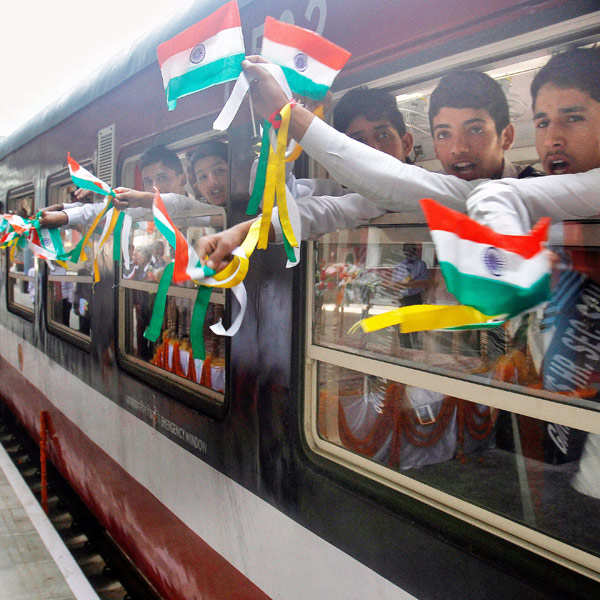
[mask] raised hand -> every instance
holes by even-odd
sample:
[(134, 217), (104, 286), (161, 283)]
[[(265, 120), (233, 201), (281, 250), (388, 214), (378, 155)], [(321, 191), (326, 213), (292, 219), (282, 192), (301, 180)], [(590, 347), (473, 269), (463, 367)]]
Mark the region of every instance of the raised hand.
[(232, 251), (242, 244), (254, 220), (250, 220), (239, 224), (221, 232), (203, 237), (196, 242), (195, 249), (200, 259), (204, 261), (207, 266), (218, 272), (224, 268), (232, 258)]
[(151, 192), (139, 191), (124, 187), (119, 187), (114, 189), (116, 196), (113, 201), (114, 204), (117, 209), (122, 210), (131, 207), (138, 207), (151, 208), (154, 200), (154, 194)]

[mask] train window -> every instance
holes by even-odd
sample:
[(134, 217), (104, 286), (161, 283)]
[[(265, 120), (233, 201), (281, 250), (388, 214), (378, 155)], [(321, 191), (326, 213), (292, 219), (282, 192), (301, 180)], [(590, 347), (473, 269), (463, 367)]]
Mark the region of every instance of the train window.
[[(7, 250), (7, 305), (9, 310), (32, 321), (36, 299), (36, 284), (35, 280), (36, 262), (32, 252), (28, 246), (15, 246)], [(34, 193), (32, 184), (28, 184), (12, 190), (7, 194), (6, 208), (8, 213), (16, 214), (22, 217), (31, 217), (34, 210)]]
[[(91, 314), (93, 302), (93, 273), (92, 266), (98, 240), (98, 234), (94, 234), (86, 251), (87, 260), (76, 265), (68, 263), (47, 268), (46, 291), (47, 326), (50, 331), (84, 348), (88, 348), (91, 338)], [(63, 170), (49, 178), (47, 188), (47, 205), (67, 205), (78, 200), (73, 195), (75, 188), (67, 171)], [(60, 230), (63, 247), (66, 252), (76, 246), (85, 232), (81, 226), (64, 226)], [(84, 164), (85, 168), (90, 168), (90, 164)]]
[[(401, 334), (396, 327), (366, 334), (351, 328), (358, 320), (403, 306), (419, 304), (457, 304), (456, 299), (447, 291), (424, 218), (414, 215), (387, 214), (365, 227), (328, 234), (308, 245), (308, 264), (305, 393), (306, 397), (305, 432), (310, 448), (332, 461), (579, 570), (599, 576), (600, 566), (599, 528), (594, 517), (600, 508), (600, 412), (599, 408), (600, 354), (597, 350), (600, 291), (600, 254), (597, 241), (600, 225), (590, 222), (569, 222), (562, 225), (562, 242), (551, 247), (559, 259), (552, 273), (552, 299), (542, 307), (492, 330), (436, 331)], [(509, 157), (514, 163), (536, 163), (527, 87), (541, 60), (528, 57), (513, 68), (498, 64), (493, 72), (507, 92), (514, 119), (522, 122), (517, 130), (517, 147)], [(405, 90), (396, 98), (418, 143), (416, 158), (422, 166), (438, 170), (428, 129), (427, 96), (436, 83)]]
[[(190, 332), (197, 293), (197, 287), (190, 282), (171, 285), (168, 290), (160, 333), (156, 341), (150, 341), (143, 335), (149, 324), (163, 269), (174, 257), (174, 251), (155, 228), (150, 211), (138, 209), (134, 216), (129, 252), (131, 257), (130, 265), (122, 264), (119, 289), (119, 340), (120, 356), (125, 367), (161, 386), (187, 391), (178, 397), (189, 398), (192, 405), (204, 402), (223, 404), (225, 388), (225, 339), (212, 333), (209, 326), (225, 316), (225, 294), (223, 290), (213, 290), (202, 330), (206, 354), (204, 359), (194, 358), (191, 345)], [(173, 150), (161, 148), (155, 157), (152, 152), (130, 158), (123, 167), (123, 186), (148, 190), (154, 185), (159, 187), (169, 215), (191, 246), (203, 235), (222, 230), (225, 226), (229, 179), (226, 141), (212, 140), (198, 144), (180, 144)], [(172, 167), (180, 165), (178, 174)]]

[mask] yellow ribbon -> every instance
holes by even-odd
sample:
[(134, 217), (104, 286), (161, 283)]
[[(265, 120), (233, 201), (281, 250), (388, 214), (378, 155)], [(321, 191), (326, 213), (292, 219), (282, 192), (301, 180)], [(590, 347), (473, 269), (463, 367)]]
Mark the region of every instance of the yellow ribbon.
[[(85, 248), (87, 245), (98, 224), (107, 212), (111, 207), (113, 201), (109, 200), (105, 203), (103, 208), (93, 221), (92, 224), (85, 235), (82, 244), (80, 258), (79, 262), (83, 262), (87, 260), (87, 257), (85, 253)], [(96, 276), (97, 266), (98, 265), (94, 264), (94, 279), (97, 283)]]
[[(100, 242), (97, 253), (94, 259), (93, 270), (94, 268), (94, 283), (100, 282), (100, 276), (99, 269), (97, 264), (98, 256), (104, 244), (107, 240), (112, 234), (118, 219), (119, 215), (119, 211), (115, 208), (112, 213), (110, 224)], [(95, 227), (96, 223), (94, 221), (91, 231)], [(85, 247), (85, 241), (84, 244)]]
[(242, 282), (247, 274), (249, 267), (249, 259), (256, 247), (259, 239), (261, 220), (257, 219), (252, 225), (240, 247), (242, 252), (235, 254), (233, 258), (226, 267), (211, 277), (205, 279), (197, 282), (202, 285), (219, 288), (231, 288)]
[(284, 236), (292, 247), (298, 246), (290, 220), (287, 208), (285, 180), (285, 159), (291, 110), (290, 103), (281, 109), (281, 123), (277, 135), (277, 147), (275, 152), (271, 146), (269, 153), (263, 199), (262, 215), (260, 221), (260, 229), (257, 248), (266, 250), (268, 243), (268, 238), (272, 212), (276, 197), (279, 210), (279, 217)]
[(412, 305), (392, 310), (375, 316), (360, 320), (350, 328), (349, 333), (354, 333), (359, 327), (367, 333), (398, 324), (402, 333), (450, 328), (481, 324), (482, 325), (491, 324), (496, 317), (484, 314), (470, 306), (460, 305)]

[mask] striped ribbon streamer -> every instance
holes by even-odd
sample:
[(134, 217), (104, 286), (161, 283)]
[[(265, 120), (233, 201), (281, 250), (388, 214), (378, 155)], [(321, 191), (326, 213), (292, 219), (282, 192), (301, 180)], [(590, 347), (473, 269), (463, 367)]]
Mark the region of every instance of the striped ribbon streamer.
[[(154, 304), (150, 324), (143, 335), (153, 343), (158, 339), (164, 319), (168, 289), (172, 281), (191, 280), (199, 287), (194, 306), (190, 331), (190, 339), (194, 358), (203, 360), (205, 356), (203, 332), (203, 328), (212, 288), (231, 288), (240, 306), (240, 312), (230, 327), (226, 330), (220, 321), (210, 328), (218, 335), (233, 336), (239, 330), (247, 305), (247, 295), (242, 282), (248, 271), (250, 257), (257, 245), (260, 228), (260, 219), (253, 223), (243, 243), (232, 252), (233, 257), (226, 267), (217, 273), (200, 263), (193, 248), (188, 247), (186, 239), (170, 218), (157, 190), (153, 207), (154, 223), (175, 253), (175, 258), (163, 272)], [(179, 280), (173, 276), (178, 270)]]

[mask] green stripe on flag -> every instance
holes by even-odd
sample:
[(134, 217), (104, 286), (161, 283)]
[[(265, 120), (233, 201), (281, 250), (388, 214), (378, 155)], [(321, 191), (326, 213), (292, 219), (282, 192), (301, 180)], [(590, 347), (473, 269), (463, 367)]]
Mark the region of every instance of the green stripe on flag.
[(157, 293), (155, 299), (150, 323), (143, 334), (145, 338), (153, 342), (157, 340), (161, 333), (165, 310), (167, 293), (172, 280), (174, 266), (174, 262), (170, 262), (165, 268), (161, 277)]
[(546, 300), (550, 297), (550, 273), (544, 274), (530, 288), (524, 288), (502, 281), (461, 273), (453, 264), (446, 262), (440, 262), (440, 268), (446, 284), (448, 291), (455, 295), (461, 304), (471, 306), (483, 313), (489, 315), (507, 314), (513, 316)]
[(281, 66), (290, 87), (293, 93), (311, 98), (316, 100), (320, 100), (324, 98), (331, 86), (316, 83), (307, 77), (290, 68)]
[(212, 288), (207, 286), (199, 286), (194, 306), (190, 329), (190, 340), (193, 352), (193, 358), (204, 360), (206, 356), (203, 333), (204, 324), (207, 310), (212, 292)]
[(165, 91), (169, 108), (174, 107), (176, 100), (181, 97), (224, 82), (236, 79), (240, 74), (242, 70), (241, 64), (245, 57), (244, 53), (241, 53), (211, 62), (170, 80)]
[(86, 189), (97, 193), (103, 195), (107, 195), (114, 196), (114, 192), (111, 188), (109, 192), (105, 191), (104, 189), (95, 183), (87, 179), (84, 179), (71, 175), (71, 179), (74, 184), (79, 188)]

